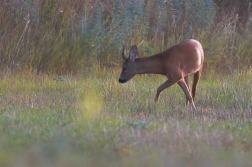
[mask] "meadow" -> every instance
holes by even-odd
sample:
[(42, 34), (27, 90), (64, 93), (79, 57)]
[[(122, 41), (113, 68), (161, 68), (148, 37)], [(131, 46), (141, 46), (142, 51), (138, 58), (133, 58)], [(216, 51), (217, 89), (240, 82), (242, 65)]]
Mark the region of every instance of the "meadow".
[[(122, 0), (106, 1), (99, 0), (81, 1), (75, 0), (69, 1), (9, 0), (0, 2), (0, 116), (0, 166), (18, 166), (22, 167), (43, 166), (61, 167), (76, 166), (123, 166), (143, 166), (147, 167), (182, 166), (194, 167), (205, 166), (239, 166), (243, 167), (252, 166), (252, 88), (252, 70), (251, 23), (249, 22), (242, 32), (238, 32), (239, 24), (239, 17), (232, 13), (221, 23), (214, 23), (216, 8), (213, 0), (164, 1), (152, 0), (126, 1)], [(132, 45), (136, 44), (139, 49), (140, 57), (149, 56), (164, 50), (186, 38), (195, 38), (202, 43), (205, 53), (205, 58), (203, 74), (198, 86), (195, 102), (197, 112), (185, 107), (185, 97), (183, 91), (176, 84), (162, 93), (157, 104), (154, 103), (154, 97), (158, 86), (166, 80), (165, 76), (155, 75), (142, 75), (136, 76), (126, 84), (120, 84), (118, 80), (121, 70), (121, 57), (122, 43), (126, 43), (127, 49)]]
[(153, 103), (157, 86), (164, 81), (165, 77), (144, 75), (135, 77), (132, 81), (124, 85), (117, 82), (120, 70), (108, 71), (104, 69), (99, 69), (99, 75), (75, 76), (55, 76), (28, 74), (1, 74), (0, 91), (1, 96), (0, 141), (1, 156), (0, 161), (1, 166), (110, 166), (247, 166), (251, 166), (252, 146), (252, 120), (251, 79), (252, 75), (251, 71), (222, 77), (204, 76), (200, 82), (195, 102), (198, 112), (185, 108), (185, 97), (177, 84), (162, 93), (158, 104)]

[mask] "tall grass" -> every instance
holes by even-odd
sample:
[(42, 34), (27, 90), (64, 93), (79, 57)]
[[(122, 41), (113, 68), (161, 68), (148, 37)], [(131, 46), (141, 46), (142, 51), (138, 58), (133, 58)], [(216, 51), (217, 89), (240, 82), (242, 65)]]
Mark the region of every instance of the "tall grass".
[[(166, 1), (150, 0), (129, 1), (119, 0), (110, 1), (104, 0), (65, 1), (51, 0), (46, 1), (36, 0), (6, 0), (0, 2), (0, 52), (1, 56), (0, 95), (0, 166), (186, 166), (241, 166), (251, 166), (252, 135), (251, 130), (252, 111), (251, 90), (251, 46), (250, 29), (248, 28), (241, 34), (237, 32), (237, 17), (215, 26), (214, 19), (216, 10), (212, 0), (170, 0)], [(156, 106), (153, 101), (156, 89), (166, 79), (160, 76), (141, 75), (124, 85), (120, 85), (117, 81), (120, 71), (119, 64), (121, 60), (121, 46), (124, 41), (128, 48), (134, 44), (138, 45), (140, 56), (148, 56), (168, 48), (172, 45), (186, 38), (194, 38), (199, 40), (203, 45), (205, 52), (204, 74), (199, 84), (195, 102), (198, 112), (189, 111), (185, 106), (185, 98), (182, 91), (177, 85), (163, 91)], [(231, 75), (225, 75), (227, 71)]]
[(122, 43), (126, 43), (129, 48), (132, 44), (137, 44), (140, 50), (142, 56), (148, 56), (166, 49), (180, 41), (187, 38), (194, 38), (202, 42), (205, 50), (206, 59), (205, 66), (208, 70), (224, 69), (229, 71), (235, 68), (247, 68), (251, 63), (251, 46), (250, 29), (246, 29), (243, 35), (237, 33), (237, 20), (233, 19), (226, 21), (221, 24), (215, 25), (213, 20), (215, 16), (215, 5), (213, 0), (165, 1), (150, 0), (146, 1), (126, 1), (122, 0), (108, 1), (95, 0), (91, 1), (59, 1), (55, 0), (45, 1), (14, 0), (1, 2), (0, 27), (1, 35), (0, 39), (1, 45), (0, 51), (2, 56), (1, 63), (1, 68), (18, 71), (23, 70), (34, 71), (38, 73), (43, 72), (51, 72), (59, 74), (69, 72), (77, 73), (86, 71), (88, 67), (95, 63), (112, 67), (116, 65), (120, 60), (120, 52)]

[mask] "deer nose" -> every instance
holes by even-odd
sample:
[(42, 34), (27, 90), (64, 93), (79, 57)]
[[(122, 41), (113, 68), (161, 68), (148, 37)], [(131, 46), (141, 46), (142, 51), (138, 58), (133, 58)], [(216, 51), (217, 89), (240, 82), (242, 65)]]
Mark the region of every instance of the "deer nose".
[(121, 79), (117, 80), (121, 83), (126, 83), (126, 81)]

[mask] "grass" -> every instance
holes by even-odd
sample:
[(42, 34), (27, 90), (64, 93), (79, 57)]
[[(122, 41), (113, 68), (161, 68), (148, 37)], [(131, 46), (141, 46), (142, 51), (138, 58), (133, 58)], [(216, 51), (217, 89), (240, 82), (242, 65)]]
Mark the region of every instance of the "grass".
[(183, 93), (178, 86), (173, 86), (163, 92), (157, 105), (154, 104), (154, 97), (157, 87), (166, 79), (160, 76), (146, 75), (137, 76), (127, 84), (121, 85), (117, 81), (120, 72), (116, 70), (97, 69), (96, 75), (88, 74), (78, 76), (64, 75), (66, 76), (35, 75), (31, 73), (7, 74), (1, 74), (0, 91), (0, 137), (0, 166), (140, 166), (251, 166), (252, 144), (252, 120), (250, 79), (252, 75), (251, 71), (234, 73), (223, 77), (215, 77), (211, 75), (204, 75), (199, 84), (196, 105), (199, 111), (195, 112), (186, 109), (184, 105), (185, 101)]
[[(108, 1), (95, 0), (87, 1), (40, 1), (36, 0), (28, 1), (13, 0), (0, 2), (0, 70), (0, 166), (126, 166), (194, 166), (252, 166), (252, 121), (251, 80), (252, 76), (251, 67), (251, 30), (249, 26), (244, 27), (244, 32), (237, 33), (238, 16), (216, 24), (214, 20), (217, 7), (213, 0), (169, 1), (150, 0), (129, 2), (120, 0)], [(161, 76), (145, 75), (137, 76), (127, 84), (119, 84), (117, 80), (120, 72), (121, 50), (122, 43), (126, 43), (127, 48), (136, 44), (139, 49), (140, 56), (149, 56), (164, 50), (186, 38), (195, 38), (201, 42), (205, 51), (204, 73), (199, 85), (195, 103), (199, 112), (194, 112), (185, 107), (185, 98), (182, 90), (177, 86), (172, 86), (161, 94), (158, 104), (154, 105), (154, 97), (158, 86), (164, 82), (165, 78)]]
[[(213, 0), (168, 1), (150, 0), (145, 0), (130, 2), (122, 0), (105, 1), (101, 0), (80, 1), (74, 0), (61, 1), (51, 0), (45, 2), (25, 0), (26, 1), (15, 0), (0, 2), (0, 53), (2, 56), (0, 63), (1, 70), (22, 71), (56, 74), (60, 75), (68, 73), (77, 74), (80, 72), (87, 72), (87, 68), (98, 62), (105, 67), (114, 67), (119, 61), (118, 57), (121, 53), (122, 43), (125, 43), (128, 48), (133, 45), (137, 45), (142, 56), (149, 56), (160, 52), (185, 39), (194, 38), (198, 40), (202, 43), (205, 53), (205, 67), (208, 71), (229, 72), (235, 69), (245, 69), (250, 68), (252, 60), (251, 55), (252, 51), (251, 46), (251, 30), (249, 26), (245, 27), (243, 33), (238, 33), (237, 27), (239, 26), (239, 16), (226, 19), (222, 23), (215, 24), (216, 11), (218, 8)], [(245, 7), (243, 11), (250, 11)], [(231, 16), (234, 11), (230, 10)]]

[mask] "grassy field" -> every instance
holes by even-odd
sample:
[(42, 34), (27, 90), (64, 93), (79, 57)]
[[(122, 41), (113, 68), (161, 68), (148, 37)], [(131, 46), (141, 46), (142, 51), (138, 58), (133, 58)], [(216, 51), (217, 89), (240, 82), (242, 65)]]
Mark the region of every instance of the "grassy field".
[[(136, 1), (120, 0), (107, 1), (103, 0), (6, 0), (0, 2), (0, 141), (0, 166), (31, 167), (37, 166), (56, 167), (84, 166), (91, 167), (106, 166), (117, 167), (142, 166), (147, 167), (186, 166), (191, 167), (234, 166), (245, 167), (252, 166), (252, 73), (251, 69), (252, 59), (252, 22), (248, 17), (245, 25), (240, 27), (242, 16), (237, 14), (235, 8), (228, 8), (229, 12), (220, 17), (217, 12), (221, 9), (216, 0), (140, 0)], [(183, 91), (176, 85), (164, 91), (161, 95), (157, 104), (153, 103), (157, 87), (165, 81), (166, 77), (155, 75), (145, 75), (137, 76), (126, 84), (119, 84), (122, 43), (126, 44), (128, 52), (131, 45), (137, 45), (140, 57), (149, 56), (162, 51), (187, 38), (193, 38), (201, 41), (205, 54), (203, 74), (199, 84), (195, 102), (198, 112), (193, 111), (185, 107), (185, 97)], [(251, 15), (251, 2), (244, 0), (243, 11)], [(220, 22), (216, 22), (216, 18), (224, 18)]]
[(195, 104), (199, 111), (195, 112), (185, 108), (185, 98), (181, 89), (176, 85), (164, 91), (155, 106), (154, 97), (157, 87), (166, 79), (162, 76), (148, 75), (137, 76), (127, 84), (121, 85), (117, 81), (121, 70), (108, 70), (97, 67), (93, 72), (75, 76), (67, 75), (63, 76), (37, 75), (30, 73), (1, 74), (0, 91), (0, 166), (18, 166), (22, 167), (37, 166), (120, 166), (161, 166), (236, 166), (252, 166), (252, 115), (251, 82), (252, 75), (251, 71), (243, 72), (239, 71), (226, 76), (218, 77), (209, 74), (203, 76), (199, 84)]

